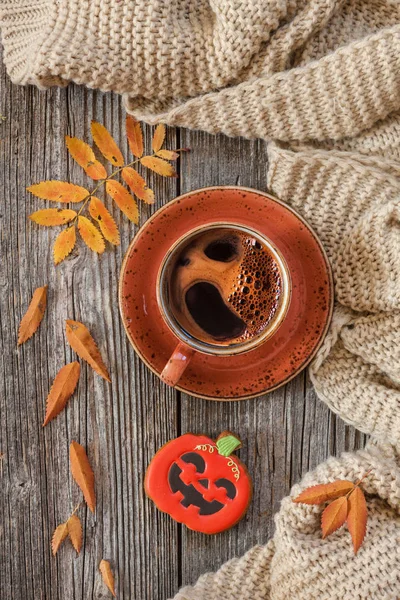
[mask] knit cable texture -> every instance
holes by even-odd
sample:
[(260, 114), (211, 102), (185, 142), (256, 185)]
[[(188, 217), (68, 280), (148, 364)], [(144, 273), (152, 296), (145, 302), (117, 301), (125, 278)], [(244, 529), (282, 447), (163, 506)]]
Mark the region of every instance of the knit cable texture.
[(355, 558), (346, 532), (342, 529), (322, 542), (319, 529), (319, 508), (295, 505), (286, 497), (276, 518), (276, 534), (267, 545), (253, 548), (242, 559), (233, 559), (217, 573), (204, 575), (194, 587), (183, 589), (176, 600), (217, 599), (354, 599), (393, 600), (400, 596), (399, 517), (400, 383), (400, 6), (399, 0), (134, 0), (4, 0), (0, 6), (0, 23), (6, 66), (14, 83), (34, 84), (42, 88), (74, 82), (122, 94), (127, 110), (149, 123), (164, 122), (168, 124), (269, 140), (268, 190), (295, 208), (313, 227), (321, 239), (332, 265), (335, 285), (335, 307), (331, 328), (309, 370), (318, 396), (346, 421), (375, 437), (366, 450), (328, 461), (292, 490), (292, 495), (308, 485), (345, 477), (354, 479), (373, 467), (367, 482), (369, 522), (366, 540)]

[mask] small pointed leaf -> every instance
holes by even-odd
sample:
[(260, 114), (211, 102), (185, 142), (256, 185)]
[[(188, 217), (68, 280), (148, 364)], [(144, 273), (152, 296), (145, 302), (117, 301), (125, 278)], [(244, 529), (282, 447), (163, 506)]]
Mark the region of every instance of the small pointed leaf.
[(122, 166), (124, 163), (124, 159), (122, 154), (115, 141), (104, 125), (98, 122), (92, 121), (91, 128), (93, 139), (96, 145), (105, 158), (111, 162), (115, 166)]
[(79, 555), (82, 545), (82, 527), (80, 519), (77, 515), (73, 514), (68, 520), (66, 524), (68, 529), (68, 534), (71, 540), (73, 547)]
[(96, 502), (94, 487), (94, 474), (89, 462), (87, 455), (83, 447), (75, 441), (73, 441), (70, 446), (70, 469), (73, 477), (83, 493), (86, 502), (90, 510), (94, 513)]
[(73, 159), (82, 167), (88, 176), (95, 180), (105, 179), (107, 176), (106, 168), (97, 160), (91, 147), (86, 142), (75, 137), (66, 136), (65, 139), (68, 150)]
[(43, 318), (45, 312), (47, 301), (47, 285), (35, 290), (31, 301), (27, 310), (20, 323), (18, 335), (18, 345), (20, 345), (27, 341), (35, 332), (38, 328)]
[(140, 123), (129, 114), (126, 119), (126, 129), (129, 146), (132, 153), (135, 157), (140, 158), (143, 154), (143, 137)]
[(103, 237), (101, 233), (97, 228), (88, 218), (83, 216), (78, 216), (78, 229), (82, 238), (85, 243), (91, 250), (100, 254), (104, 252), (105, 248), (105, 243)]
[(122, 212), (127, 216), (129, 220), (137, 224), (139, 217), (138, 208), (135, 200), (122, 184), (117, 181), (110, 180), (106, 182), (106, 190), (107, 192), (115, 202)]
[(71, 183), (54, 180), (45, 181), (26, 187), (32, 194), (42, 199), (52, 201), (63, 203), (75, 203), (83, 201), (89, 194), (89, 191), (82, 187)]
[(165, 128), (164, 124), (160, 124), (156, 127), (152, 141), (152, 148), (155, 153), (156, 153), (162, 148), (165, 138), (166, 131)]
[(40, 225), (45, 226), (52, 226), (63, 225), (73, 220), (77, 215), (76, 211), (68, 209), (51, 208), (47, 209), (39, 210), (31, 214), (29, 217), (32, 221)]
[(115, 245), (120, 245), (120, 237), (118, 228), (115, 221), (110, 213), (101, 201), (97, 197), (92, 197), (89, 206), (89, 211), (92, 218), (98, 222), (101, 232), (106, 240)]
[(349, 497), (349, 509), (347, 519), (347, 525), (352, 538), (354, 551), (356, 555), (364, 539), (366, 533), (366, 529), (368, 512), (365, 497), (363, 491), (358, 487), (356, 487)]
[(142, 165), (163, 176), (170, 177), (177, 177), (176, 171), (173, 166), (161, 158), (156, 157), (152, 156), (145, 156), (139, 160)]
[(348, 500), (346, 495), (335, 500), (324, 509), (321, 519), (321, 524), (323, 536), (321, 537), (325, 538), (338, 529), (345, 523), (348, 512)]
[(104, 582), (107, 587), (114, 597), (116, 597), (115, 588), (114, 578), (109, 561), (102, 559), (99, 565), (99, 569), (101, 573)]
[(292, 502), (308, 504), (314, 504), (318, 505), (345, 495), (353, 489), (355, 484), (347, 480), (338, 480), (333, 482), (325, 484), (321, 484), (310, 487), (301, 492), (299, 496), (292, 500), (294, 501)]
[(122, 176), (124, 180), (131, 190), (137, 197), (143, 201), (148, 204), (154, 204), (154, 192), (148, 187), (146, 182), (142, 176), (134, 169), (131, 167), (125, 167), (122, 171)]
[(79, 363), (75, 361), (66, 365), (60, 369), (54, 380), (47, 399), (47, 404), (46, 413), (43, 425), (44, 426), (51, 420), (57, 416), (64, 408), (68, 400), (73, 393), (78, 383), (80, 372), (80, 367)]
[(176, 152), (171, 150), (164, 149), (160, 149), (156, 154), (160, 157), (167, 160), (175, 160), (179, 157), (179, 153)]
[(54, 532), (53, 535), (51, 543), (52, 552), (54, 556), (55, 556), (60, 547), (62, 543), (66, 538), (68, 534), (68, 530), (67, 523), (63, 523), (58, 526)]
[(108, 381), (111, 382), (110, 376), (101, 356), (100, 352), (93, 338), (85, 325), (79, 322), (71, 320), (66, 320), (66, 337), (73, 350), (84, 360), (102, 377)]
[(63, 261), (72, 251), (75, 246), (76, 242), (76, 231), (75, 226), (71, 226), (60, 233), (56, 239), (53, 250), (54, 258), (54, 262), (56, 265)]

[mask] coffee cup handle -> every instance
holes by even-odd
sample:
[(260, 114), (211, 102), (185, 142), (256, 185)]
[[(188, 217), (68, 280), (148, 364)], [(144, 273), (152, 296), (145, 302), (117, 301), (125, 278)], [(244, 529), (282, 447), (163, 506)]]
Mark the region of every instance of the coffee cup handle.
[(195, 351), (181, 341), (175, 349), (160, 375), (161, 379), (167, 384), (173, 387), (177, 384), (188, 365)]

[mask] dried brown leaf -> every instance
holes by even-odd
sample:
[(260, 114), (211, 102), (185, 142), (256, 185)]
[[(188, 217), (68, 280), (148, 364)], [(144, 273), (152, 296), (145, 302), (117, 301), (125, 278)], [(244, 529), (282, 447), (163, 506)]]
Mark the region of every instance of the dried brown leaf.
[(78, 229), (82, 238), (85, 243), (91, 250), (100, 254), (104, 252), (105, 248), (105, 244), (104, 239), (101, 233), (97, 228), (88, 218), (83, 216), (78, 216)]
[(176, 152), (171, 150), (164, 149), (160, 149), (156, 154), (160, 157), (167, 160), (175, 160), (179, 157), (179, 153)]
[(140, 158), (143, 154), (143, 137), (140, 123), (129, 114), (126, 119), (126, 130), (129, 146), (132, 153), (135, 157)]
[(155, 153), (156, 153), (162, 148), (165, 138), (166, 131), (165, 128), (164, 124), (160, 124), (156, 127), (152, 141), (152, 148)]
[(84, 324), (73, 320), (66, 320), (66, 334), (68, 342), (76, 353), (84, 360), (102, 377), (108, 381), (111, 382), (110, 376), (101, 356), (100, 352), (93, 338)]
[(86, 142), (75, 137), (65, 136), (66, 145), (71, 156), (85, 171), (88, 176), (95, 180), (105, 179), (107, 176), (106, 168), (97, 160), (91, 147)]
[(354, 489), (354, 485), (351, 481), (345, 480), (338, 480), (333, 482), (325, 484), (321, 484), (310, 487), (301, 492), (299, 496), (292, 500), (294, 501), (292, 502), (308, 504), (321, 504), (327, 501), (332, 500), (345, 495), (353, 489)]
[(69, 209), (51, 208), (47, 209), (39, 210), (31, 214), (29, 217), (32, 221), (40, 225), (45, 226), (52, 226), (63, 225), (73, 220), (77, 215), (76, 211)]
[(53, 555), (55, 556), (61, 545), (68, 535), (68, 530), (67, 523), (63, 523), (58, 526), (55, 530), (52, 537), (51, 546)]
[(114, 578), (109, 561), (102, 559), (99, 565), (99, 569), (101, 573), (103, 581), (107, 587), (114, 597), (116, 597), (115, 588)]
[(92, 121), (91, 126), (91, 130), (94, 142), (104, 157), (108, 160), (115, 166), (123, 166), (124, 162), (123, 156), (115, 141), (105, 126), (98, 122)]
[(322, 514), (321, 521), (322, 535), (323, 539), (338, 529), (345, 523), (348, 512), (348, 498), (345, 496), (337, 499), (330, 503), (325, 509)]
[(97, 197), (92, 197), (90, 202), (89, 209), (91, 217), (97, 221), (104, 237), (108, 241), (112, 244), (116, 245), (120, 245), (120, 237), (118, 228), (114, 219), (102, 202)]
[(70, 469), (73, 477), (83, 493), (86, 502), (90, 510), (94, 513), (96, 501), (94, 486), (94, 474), (89, 462), (87, 455), (83, 447), (75, 441), (73, 441), (70, 446)]
[(177, 177), (176, 171), (173, 166), (164, 160), (164, 159), (152, 156), (145, 156), (140, 159), (142, 165), (163, 176), (170, 177)]
[(110, 180), (106, 182), (106, 191), (112, 198), (120, 209), (128, 218), (128, 219), (136, 224), (138, 223), (139, 215), (137, 204), (135, 200), (122, 184), (117, 181)]
[(76, 242), (76, 231), (75, 226), (71, 226), (60, 233), (57, 237), (54, 246), (53, 250), (54, 258), (54, 262), (56, 265), (63, 261), (72, 251), (75, 246)]
[(79, 555), (82, 545), (82, 527), (80, 519), (77, 515), (73, 514), (68, 520), (66, 524), (68, 530), (68, 534), (71, 540), (73, 547)]
[(368, 513), (365, 497), (363, 491), (358, 487), (356, 487), (349, 497), (349, 509), (347, 519), (347, 525), (352, 538), (354, 551), (356, 555), (365, 537)]
[(148, 204), (154, 204), (154, 192), (148, 187), (146, 182), (136, 170), (131, 167), (125, 167), (122, 171), (122, 176), (124, 180), (131, 190), (137, 197), (143, 201)]
[(82, 187), (68, 182), (53, 180), (45, 181), (26, 187), (32, 194), (42, 199), (52, 201), (63, 203), (75, 203), (83, 201), (89, 194), (89, 191)]
[(18, 345), (22, 344), (32, 336), (38, 328), (43, 318), (45, 312), (47, 301), (47, 285), (35, 290), (31, 301), (28, 308), (21, 321), (18, 334)]
[(57, 416), (64, 408), (68, 400), (73, 393), (78, 383), (80, 372), (80, 367), (79, 363), (75, 361), (66, 365), (60, 369), (54, 380), (47, 399), (46, 415), (43, 423), (43, 427), (51, 420)]

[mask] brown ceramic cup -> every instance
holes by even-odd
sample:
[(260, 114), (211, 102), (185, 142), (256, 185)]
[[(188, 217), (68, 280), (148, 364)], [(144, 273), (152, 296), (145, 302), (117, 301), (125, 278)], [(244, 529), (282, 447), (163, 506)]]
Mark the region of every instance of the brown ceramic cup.
[[(258, 231), (237, 223), (227, 222), (221, 222), (194, 228), (177, 240), (167, 252), (160, 266), (157, 277), (156, 292), (158, 306), (165, 323), (176, 339), (176, 347), (160, 375), (161, 379), (169, 385), (176, 386), (195, 353), (200, 353), (213, 356), (230, 356), (247, 353), (257, 348), (274, 335), (284, 320), (290, 304), (292, 289), (290, 272), (282, 255), (273, 243), (264, 235)], [(172, 266), (182, 250), (192, 239), (200, 234), (221, 228), (225, 230), (229, 229), (251, 236), (267, 249), (279, 268), (281, 279), (281, 289), (277, 310), (268, 324), (259, 334), (237, 343), (228, 344), (215, 341), (211, 343), (198, 339), (186, 331), (178, 321), (171, 308), (169, 293), (169, 282)]]

